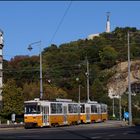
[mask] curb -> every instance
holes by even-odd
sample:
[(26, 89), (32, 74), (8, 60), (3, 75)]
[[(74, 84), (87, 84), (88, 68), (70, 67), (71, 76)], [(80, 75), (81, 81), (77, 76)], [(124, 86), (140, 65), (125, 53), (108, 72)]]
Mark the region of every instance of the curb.
[(0, 129), (3, 128), (1, 129), (6, 128), (15, 128), (24, 127), (24, 124), (0, 124)]
[[(0, 130), (1, 130), (4, 129), (2, 130), (11, 129), (15, 129), (24, 128), (24, 123), (22, 124), (18, 123), (16, 124), (0, 124)], [(110, 127), (129, 127), (129, 125), (127, 123), (123, 122), (124, 123), (119, 122), (116, 124), (113, 122), (108, 122), (108, 124), (105, 123), (102, 127), (106, 127), (106, 125)], [(95, 125), (93, 126), (97, 128), (101, 126)]]

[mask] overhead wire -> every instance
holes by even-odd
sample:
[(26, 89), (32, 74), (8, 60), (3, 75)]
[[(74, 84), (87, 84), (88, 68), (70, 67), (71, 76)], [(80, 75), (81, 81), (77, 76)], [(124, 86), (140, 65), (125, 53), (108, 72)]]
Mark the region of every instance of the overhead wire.
[(52, 36), (49, 44), (51, 44), (56, 35), (56, 34), (58, 31), (61, 25), (64, 20), (64, 17), (65, 19), (67, 12), (68, 14), (68, 11), (70, 8), (72, 4), (72, 1), (70, 1), (70, 2), (64, 13), (64, 14), (61, 19), (57, 27), (56, 28), (56, 29), (53, 35)]
[[(64, 19), (66, 16), (72, 4), (72, 1), (71, 0), (69, 4), (68, 5), (68, 6), (65, 11), (64, 14), (61, 19), (57, 27), (56, 28), (56, 29), (53, 35), (52, 36), (49, 44), (51, 44), (56, 35), (56, 34), (58, 31), (61, 25), (64, 20)], [(10, 56), (15, 57), (12, 55), (4, 55), (6, 56)]]

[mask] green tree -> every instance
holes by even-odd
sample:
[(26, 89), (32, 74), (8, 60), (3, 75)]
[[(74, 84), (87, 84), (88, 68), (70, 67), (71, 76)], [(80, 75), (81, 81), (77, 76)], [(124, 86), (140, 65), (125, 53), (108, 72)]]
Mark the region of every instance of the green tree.
[(91, 98), (92, 98), (97, 101), (100, 101), (101, 103), (103, 95), (105, 94), (105, 90), (102, 82), (98, 79), (96, 79), (93, 83), (92, 88), (92, 92), (93, 92), (91, 96)]
[(34, 82), (32, 83), (25, 83), (23, 86), (23, 87), (24, 100), (33, 100), (35, 98), (39, 98), (40, 96), (40, 87), (39, 82), (35, 82), (37, 83)]
[(51, 84), (45, 84), (44, 88), (44, 92), (43, 99), (50, 100), (55, 100), (57, 98), (67, 98), (67, 94), (63, 89), (56, 86), (50, 83)]
[(99, 52), (100, 60), (101, 58), (101, 63), (103, 66), (104, 67), (108, 68), (112, 67), (115, 63), (117, 58), (117, 54), (118, 55), (116, 51), (113, 47), (107, 46), (108, 47), (104, 47), (103, 50)]
[(6, 84), (3, 87), (3, 94), (2, 92), (3, 100), (3, 105), (2, 110), (1, 112), (3, 116), (7, 117), (13, 113), (18, 114), (16, 115), (21, 115), (23, 113), (24, 109), (23, 107), (24, 107), (23, 93), (21, 88), (19, 88), (16, 86), (16, 82), (13, 80), (8, 80)]

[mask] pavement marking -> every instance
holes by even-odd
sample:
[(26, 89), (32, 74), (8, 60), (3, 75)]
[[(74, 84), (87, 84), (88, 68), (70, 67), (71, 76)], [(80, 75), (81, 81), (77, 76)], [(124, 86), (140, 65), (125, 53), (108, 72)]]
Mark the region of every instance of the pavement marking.
[(98, 136), (94, 136), (96, 137), (91, 137), (91, 139), (100, 139), (102, 137)]
[(108, 134), (108, 132), (97, 132), (99, 133), (94, 133), (94, 135), (106, 134)]
[(123, 134), (123, 135), (127, 135), (129, 133), (126, 132), (124, 133)]
[(42, 136), (38, 135), (33, 135), (35, 136), (29, 135), (24, 135), (20, 136), (16, 136), (16, 138), (31, 138), (29, 137), (34, 138), (38, 137), (38, 138)]
[(112, 134), (107, 136), (112, 137), (116, 135), (114, 134)]
[(132, 134), (133, 132), (133, 134), (137, 132), (135, 131), (127, 131), (123, 133), (123, 135)]
[(127, 131), (127, 134), (136, 134), (136, 131)]

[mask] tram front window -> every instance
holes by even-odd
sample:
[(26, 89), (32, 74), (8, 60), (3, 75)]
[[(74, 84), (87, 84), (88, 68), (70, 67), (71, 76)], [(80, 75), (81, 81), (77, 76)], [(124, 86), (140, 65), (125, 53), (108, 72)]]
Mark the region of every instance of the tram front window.
[(31, 105), (27, 104), (29, 105), (25, 105), (25, 114), (39, 114), (40, 112), (40, 106), (36, 105)]

